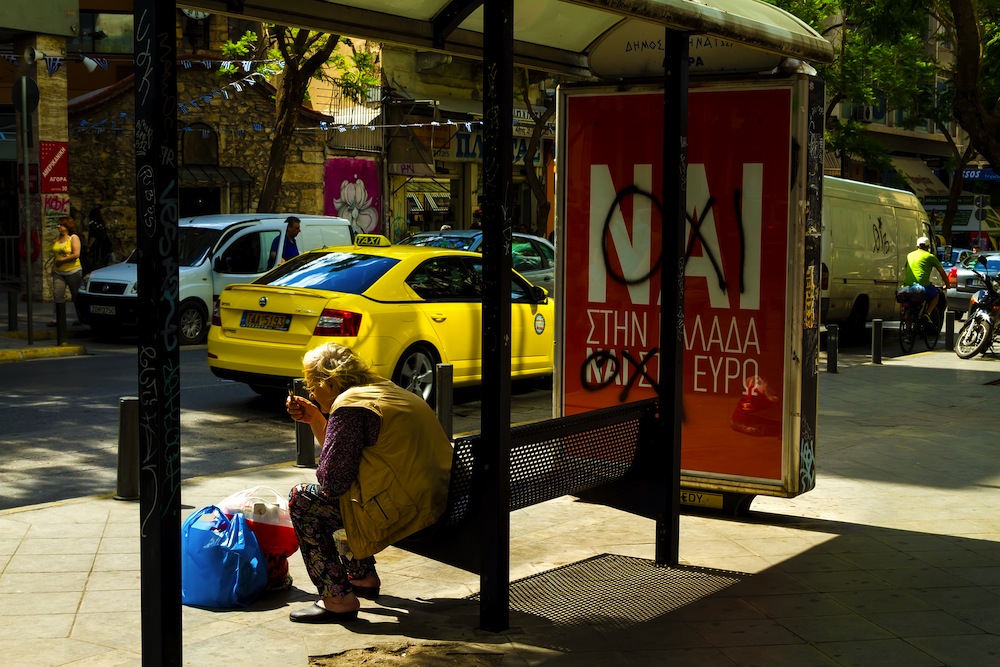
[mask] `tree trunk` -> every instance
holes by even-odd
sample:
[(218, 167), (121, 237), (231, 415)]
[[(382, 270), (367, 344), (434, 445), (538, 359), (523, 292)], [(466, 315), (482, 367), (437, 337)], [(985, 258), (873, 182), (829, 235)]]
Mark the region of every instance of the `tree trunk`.
[[(263, 181), (257, 207), (257, 213), (278, 212), (280, 204), (280, 193), (288, 153), (299, 117), (299, 110), (307, 92), (311, 78), (321, 65), (327, 62), (339, 39), (337, 35), (328, 36), (326, 43), (317, 51), (308, 56), (301, 55), (311, 37), (309, 31), (302, 29), (288, 33), (297, 47), (298, 55), (294, 55), (284, 38), (279, 39), (279, 47), (287, 63), (277, 84), (275, 101), (276, 111), (275, 128), (266, 172)], [(288, 29), (282, 26), (275, 26), (280, 32)]]
[(280, 204), (279, 199), (288, 150), (291, 144), (298, 118), (299, 107), (305, 93), (305, 86), (299, 81), (294, 72), (286, 72), (279, 84), (279, 92), (276, 102), (276, 118), (274, 134), (271, 146), (268, 165), (263, 182), (256, 212), (277, 212)]
[(982, 39), (976, 7), (972, 0), (950, 0), (955, 29), (954, 51), (955, 57), (955, 66), (953, 79), (955, 88), (954, 113), (963, 129), (969, 134), (973, 145), (993, 166), (1000, 165), (1000, 122), (987, 108), (980, 94), (980, 63)]
[[(542, 233), (538, 234), (536, 230), (531, 230), (539, 236), (545, 236), (544, 232), (547, 226), (547, 221), (551, 205), (547, 197), (545, 181), (539, 177), (538, 172), (535, 168), (533, 162), (535, 155), (539, 153), (542, 135), (546, 128), (547, 123), (555, 111), (554, 105), (550, 103), (543, 114), (535, 118), (535, 124), (525, 154), (522, 159), (525, 169), (526, 180), (536, 202), (536, 218), (537, 222), (536, 229)], [(547, 162), (543, 154), (542, 163), (544, 169)]]

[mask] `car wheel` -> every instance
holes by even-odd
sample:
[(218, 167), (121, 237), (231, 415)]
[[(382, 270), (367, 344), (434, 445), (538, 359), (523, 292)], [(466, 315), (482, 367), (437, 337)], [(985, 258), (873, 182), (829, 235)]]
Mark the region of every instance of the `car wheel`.
[(426, 346), (415, 346), (408, 349), (402, 356), (393, 374), (393, 381), (401, 387), (421, 397), (430, 404), (434, 403), (435, 385), (435, 370), (436, 362), (434, 354)]
[(193, 345), (203, 343), (206, 337), (208, 328), (206, 314), (200, 305), (195, 302), (185, 302), (181, 307), (179, 318), (180, 345)]

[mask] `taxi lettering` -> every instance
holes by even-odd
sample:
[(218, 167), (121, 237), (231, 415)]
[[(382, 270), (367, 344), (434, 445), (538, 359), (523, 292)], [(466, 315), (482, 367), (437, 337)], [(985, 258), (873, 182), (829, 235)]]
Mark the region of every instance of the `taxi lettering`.
[(358, 234), (355, 239), (355, 245), (359, 246), (376, 247), (387, 246), (391, 245), (387, 237), (383, 235), (373, 234)]

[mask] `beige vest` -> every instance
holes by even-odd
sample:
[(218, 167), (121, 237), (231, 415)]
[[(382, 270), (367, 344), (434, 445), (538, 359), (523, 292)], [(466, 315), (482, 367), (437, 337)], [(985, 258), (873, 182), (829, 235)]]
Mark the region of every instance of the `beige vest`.
[(333, 410), (346, 406), (367, 408), (381, 417), (381, 426), (377, 442), (363, 449), (357, 478), (346, 493), (340, 495), (340, 506), (350, 547), (356, 559), (371, 556), (393, 543), (435, 522), (446, 506), (453, 450), (436, 416), (424, 400), (388, 381), (351, 388), (340, 394), (334, 402)]

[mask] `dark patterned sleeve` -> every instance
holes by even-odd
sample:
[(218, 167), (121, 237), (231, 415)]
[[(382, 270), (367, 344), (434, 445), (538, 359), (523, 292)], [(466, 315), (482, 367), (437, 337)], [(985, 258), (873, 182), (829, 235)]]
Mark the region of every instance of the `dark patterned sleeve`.
[(348, 490), (357, 476), (363, 448), (375, 444), (380, 431), (381, 418), (371, 410), (360, 407), (343, 407), (335, 410), (330, 416), (327, 424), (325, 441), (319, 459), (316, 474), (321, 491), (326, 495), (339, 496)]

